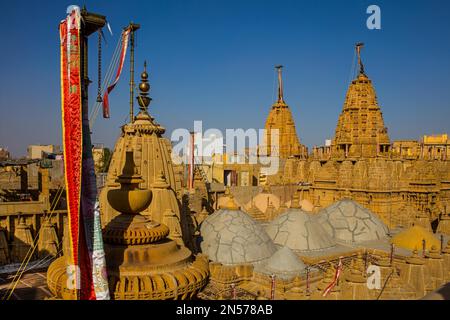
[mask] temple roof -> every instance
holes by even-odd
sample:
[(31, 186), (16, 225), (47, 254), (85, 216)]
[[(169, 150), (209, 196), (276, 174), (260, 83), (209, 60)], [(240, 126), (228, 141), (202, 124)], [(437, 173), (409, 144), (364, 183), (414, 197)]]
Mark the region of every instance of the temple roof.
[(292, 250), (285, 246), (281, 248), (266, 261), (256, 266), (255, 269), (257, 271), (266, 274), (273, 274), (277, 277), (281, 278), (288, 279), (292, 278), (304, 272), (306, 268), (305, 264), (296, 256)]
[(241, 264), (259, 262), (269, 258), (275, 253), (276, 248), (272, 241), (262, 227), (247, 214), (240, 210), (224, 208), (217, 211), (205, 219), (201, 226), (201, 233), (203, 240), (200, 245), (203, 253), (207, 254), (212, 261), (228, 265)]
[(387, 227), (376, 215), (353, 200), (345, 199), (335, 203), (328, 207), (320, 211), (318, 215), (316, 216), (319, 223), (321, 224), (331, 237), (338, 241), (355, 244), (368, 241), (381, 240), (386, 238), (389, 231)]
[(396, 235), (392, 239), (392, 243), (398, 247), (405, 248), (411, 250), (416, 250), (414, 249), (421, 250), (423, 247), (423, 240), (425, 240), (426, 249), (430, 250), (432, 246), (440, 247), (440, 242), (433, 234), (422, 227), (417, 225), (411, 227), (404, 231)]
[(291, 208), (271, 222), (265, 229), (276, 245), (285, 246), (295, 251), (311, 251), (328, 249), (335, 246), (335, 242), (315, 219), (313, 215), (296, 208)]

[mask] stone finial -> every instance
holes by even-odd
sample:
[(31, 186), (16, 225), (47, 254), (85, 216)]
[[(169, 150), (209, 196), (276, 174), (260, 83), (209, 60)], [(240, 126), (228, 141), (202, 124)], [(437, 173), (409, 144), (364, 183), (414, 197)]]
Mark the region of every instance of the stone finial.
[(163, 215), (163, 223), (168, 226), (170, 231), (169, 236), (169, 237), (173, 239), (178, 238), (182, 239), (182, 233), (179, 226), (179, 220), (176, 214), (172, 210), (168, 209), (166, 209)]
[(127, 189), (138, 189), (138, 184), (144, 181), (141, 176), (137, 174), (135, 169), (136, 167), (134, 160), (133, 153), (132, 151), (127, 151), (126, 154), (125, 163), (121, 175), (117, 176), (116, 182), (120, 183), (122, 188)]
[(148, 96), (149, 94), (150, 86), (148, 82), (148, 77), (146, 60), (144, 63), (144, 70), (141, 74), (141, 82), (139, 85), (139, 90), (140, 90), (139, 94), (136, 98), (140, 107), (141, 112), (147, 112), (148, 107), (152, 99)]
[(152, 185), (153, 188), (167, 188), (170, 186), (167, 181), (163, 171), (161, 170), (160, 169), (153, 184)]
[(234, 197), (231, 193), (229, 194), (227, 202), (223, 205), (221, 205), (220, 209), (235, 210), (233, 211), (240, 210), (240, 208), (237, 204), (234, 199)]
[(137, 214), (146, 209), (151, 201), (151, 190), (143, 190), (139, 189), (139, 184), (144, 181), (141, 176), (135, 173), (135, 165), (132, 151), (127, 151), (125, 163), (121, 175), (118, 176), (116, 180), (121, 185), (120, 189), (113, 189), (108, 191), (107, 198), (110, 205), (116, 210), (125, 214)]
[(422, 257), (419, 256), (419, 252), (417, 246), (413, 251), (413, 255), (407, 258), (406, 257), (406, 262), (409, 264), (422, 265), (424, 262), (422, 258)]
[(438, 249), (436, 245), (432, 245), (430, 250), (428, 254), (427, 253), (426, 257), (431, 258), (432, 258), (436, 259), (441, 258), (440, 250)]

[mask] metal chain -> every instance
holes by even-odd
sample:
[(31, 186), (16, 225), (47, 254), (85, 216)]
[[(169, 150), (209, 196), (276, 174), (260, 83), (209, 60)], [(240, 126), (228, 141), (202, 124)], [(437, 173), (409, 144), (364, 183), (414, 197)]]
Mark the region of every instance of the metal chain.
[(98, 89), (97, 102), (102, 102), (101, 82), (102, 70), (101, 71), (102, 63), (102, 38), (101, 29), (99, 29), (98, 32)]

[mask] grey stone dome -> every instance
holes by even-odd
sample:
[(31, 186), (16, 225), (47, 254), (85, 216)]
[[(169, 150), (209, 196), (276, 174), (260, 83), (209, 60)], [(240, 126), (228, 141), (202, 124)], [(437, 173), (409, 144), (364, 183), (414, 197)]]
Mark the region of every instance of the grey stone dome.
[(317, 220), (334, 240), (355, 244), (367, 241), (380, 240), (386, 238), (389, 231), (386, 225), (372, 212), (358, 203), (349, 199), (345, 199), (335, 203), (319, 212), (317, 216)]
[(259, 262), (269, 258), (276, 252), (276, 248), (274, 244), (263, 228), (247, 214), (239, 210), (221, 209), (211, 215), (203, 221), (200, 229), (203, 240), (200, 245), (202, 252), (208, 255), (210, 260), (228, 265), (252, 263)]
[(255, 267), (255, 271), (266, 274), (270, 275), (274, 274), (277, 278), (278, 277), (285, 279), (289, 279), (301, 274), (305, 271), (306, 267), (304, 263), (294, 254), (292, 250), (287, 247), (281, 247), (274, 255), (264, 262), (260, 264)]
[(317, 222), (313, 215), (296, 208), (291, 208), (275, 219), (266, 227), (266, 231), (270, 238), (278, 245), (287, 247), (295, 251), (308, 251), (323, 250), (333, 247), (337, 244), (322, 227)]

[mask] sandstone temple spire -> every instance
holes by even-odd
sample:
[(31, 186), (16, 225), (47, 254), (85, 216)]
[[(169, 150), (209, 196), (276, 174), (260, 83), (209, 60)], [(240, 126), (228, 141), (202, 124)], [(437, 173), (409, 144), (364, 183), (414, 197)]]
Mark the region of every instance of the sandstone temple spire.
[(376, 93), (372, 82), (365, 73), (360, 53), (363, 43), (357, 43), (356, 50), (358, 55), (359, 73), (356, 79), (352, 81), (348, 89), (342, 112), (339, 117), (332, 146), (334, 157), (341, 158), (349, 158), (372, 157), (387, 156), (390, 146), (390, 142), (387, 130), (385, 126), (381, 109), (378, 103)]
[(120, 213), (110, 204), (107, 198), (108, 191), (121, 187), (116, 180), (125, 162), (127, 151), (132, 150), (137, 172), (142, 176), (143, 180), (140, 184), (140, 188), (152, 191), (152, 203), (139, 213), (157, 222), (165, 224), (170, 228), (169, 238), (176, 241), (180, 245), (190, 245), (189, 217), (182, 214), (176, 193), (179, 187), (176, 182), (171, 155), (171, 145), (169, 140), (163, 137), (166, 129), (156, 122), (148, 111), (151, 100), (149, 96), (150, 86), (148, 79), (147, 64), (145, 63), (138, 88), (140, 92), (136, 98), (140, 109), (139, 113), (134, 117), (134, 121), (123, 126), (121, 134), (116, 143), (107, 176), (106, 184), (100, 194), (100, 204), (102, 216), (102, 223), (107, 223)]
[[(296, 131), (295, 125), (291, 111), (289, 107), (284, 100), (284, 96), (282, 76), (282, 70), (283, 66), (278, 65), (274, 67), (277, 69), (278, 77), (278, 96), (277, 101), (273, 104), (266, 121), (265, 128), (266, 131), (265, 140), (262, 146), (260, 146), (260, 155), (262, 150), (265, 150), (267, 155), (278, 155), (281, 159), (286, 159), (290, 157), (306, 157), (307, 153), (306, 147), (300, 144)], [(278, 142), (275, 133), (272, 134), (272, 130), (278, 130)]]

